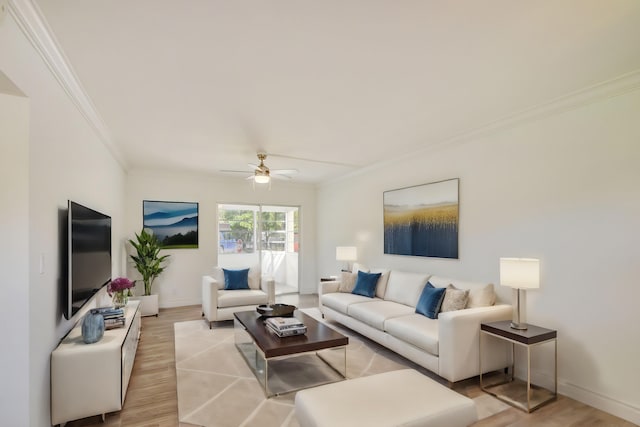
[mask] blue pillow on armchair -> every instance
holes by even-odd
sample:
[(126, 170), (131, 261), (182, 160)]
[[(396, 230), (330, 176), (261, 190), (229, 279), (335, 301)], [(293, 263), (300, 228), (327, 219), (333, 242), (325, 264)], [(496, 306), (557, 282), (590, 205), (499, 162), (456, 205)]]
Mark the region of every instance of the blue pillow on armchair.
[(224, 290), (234, 290), (249, 289), (248, 279), (248, 275), (249, 269), (237, 270), (228, 270), (223, 268), (224, 276)]
[(435, 288), (429, 281), (423, 289), (416, 308), (415, 312), (432, 319), (436, 319), (445, 295), (446, 288)]
[(381, 276), (381, 273), (366, 273), (360, 270), (359, 270), (357, 274), (356, 284), (351, 294), (355, 294), (372, 298), (375, 296), (375, 292), (378, 280)]

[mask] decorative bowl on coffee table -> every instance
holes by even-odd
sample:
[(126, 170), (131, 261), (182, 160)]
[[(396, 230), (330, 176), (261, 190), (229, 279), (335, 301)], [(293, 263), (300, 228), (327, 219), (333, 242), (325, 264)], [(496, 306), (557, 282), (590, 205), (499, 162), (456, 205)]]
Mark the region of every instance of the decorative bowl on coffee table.
[(261, 305), (257, 306), (256, 310), (264, 317), (289, 317), (293, 316), (296, 307), (292, 305), (284, 304), (275, 304), (271, 305)]

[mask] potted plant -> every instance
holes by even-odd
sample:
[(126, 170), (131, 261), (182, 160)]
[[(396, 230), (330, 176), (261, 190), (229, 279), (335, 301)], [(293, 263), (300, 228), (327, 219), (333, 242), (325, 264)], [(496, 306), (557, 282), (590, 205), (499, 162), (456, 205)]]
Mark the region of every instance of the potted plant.
[(141, 313), (143, 316), (158, 315), (158, 294), (151, 295), (153, 281), (165, 270), (164, 262), (170, 255), (160, 255), (161, 246), (157, 237), (153, 234), (151, 230), (143, 229), (139, 234), (135, 234), (136, 240), (129, 239), (129, 243), (136, 249), (136, 254), (130, 255), (136, 269), (141, 274), (144, 285), (144, 295), (138, 298), (141, 300)]

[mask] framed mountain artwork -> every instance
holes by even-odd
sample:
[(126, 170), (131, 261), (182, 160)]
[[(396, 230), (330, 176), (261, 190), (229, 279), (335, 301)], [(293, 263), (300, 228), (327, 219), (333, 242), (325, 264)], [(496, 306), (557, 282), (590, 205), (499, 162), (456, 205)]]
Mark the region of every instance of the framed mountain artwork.
[(168, 249), (198, 248), (198, 203), (194, 202), (183, 202), (149, 201), (145, 200), (143, 203), (143, 227), (152, 230), (154, 235), (157, 236), (163, 248)]

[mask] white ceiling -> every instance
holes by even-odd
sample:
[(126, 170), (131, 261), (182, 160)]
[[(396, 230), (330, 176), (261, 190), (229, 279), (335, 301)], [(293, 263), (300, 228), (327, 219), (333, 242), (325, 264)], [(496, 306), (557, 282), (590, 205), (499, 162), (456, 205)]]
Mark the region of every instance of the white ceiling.
[(223, 169), (247, 169), (247, 162), (257, 163), (256, 151), (271, 153), (266, 163), (272, 168), (299, 169), (295, 182), (318, 182), (433, 145), (581, 89), (640, 69), (640, 0), (541, 0), (537, 1), (369, 0), (183, 0), (35, 0), (58, 42), (130, 168), (160, 168), (215, 173)]

